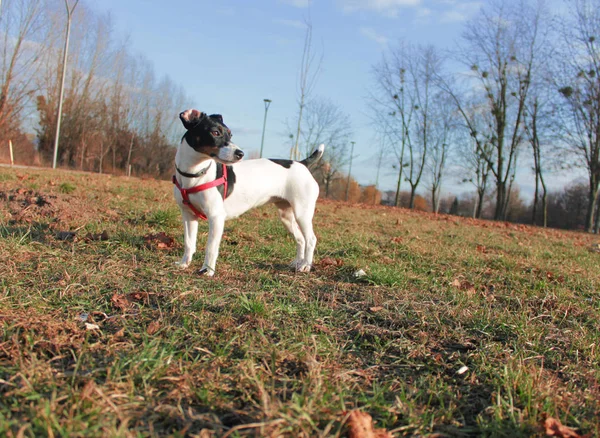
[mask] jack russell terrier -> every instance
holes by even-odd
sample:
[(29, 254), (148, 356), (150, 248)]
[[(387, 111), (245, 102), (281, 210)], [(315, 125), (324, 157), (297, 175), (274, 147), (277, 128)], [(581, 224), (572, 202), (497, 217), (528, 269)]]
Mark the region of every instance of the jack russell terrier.
[(287, 230), (293, 235), (297, 245), (296, 257), (290, 266), (300, 272), (309, 272), (313, 261), (313, 255), (317, 240), (313, 231), (312, 220), (320, 188), (308, 169), (323, 156), (324, 148), (323, 143), (307, 158), (300, 162), (278, 159), (256, 159), (240, 162), (245, 154), (231, 140), (232, 135), (220, 114), (208, 115), (193, 108), (182, 112), (179, 116), (187, 131), (183, 137), (175, 157), (176, 173), (173, 177), (174, 195), (182, 213), (184, 228), (184, 255), (177, 265), (183, 269), (188, 267), (196, 250), (196, 244), (199, 218), (208, 220), (208, 238), (203, 266), (198, 273), (209, 276), (214, 275), (217, 258), (225, 220), (237, 217), (251, 209), (270, 202), (275, 204), (279, 211), (280, 218)]

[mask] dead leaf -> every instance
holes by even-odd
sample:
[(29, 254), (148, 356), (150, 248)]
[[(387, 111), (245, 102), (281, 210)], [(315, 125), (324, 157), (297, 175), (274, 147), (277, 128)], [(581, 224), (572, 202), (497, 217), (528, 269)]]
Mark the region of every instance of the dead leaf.
[(349, 429), (348, 438), (393, 438), (392, 434), (384, 429), (374, 429), (372, 417), (368, 414), (355, 409), (354, 411), (350, 412), (347, 422), (348, 428)]
[(369, 310), (373, 312), (377, 312), (383, 310), (383, 306), (373, 306), (375, 307), (370, 307)]
[(127, 296), (120, 294), (114, 293), (112, 297), (111, 298), (111, 302), (113, 306), (119, 309), (124, 311), (128, 310), (132, 307), (132, 303), (131, 302), (128, 298)]
[(146, 331), (148, 335), (152, 335), (156, 333), (161, 327), (161, 325), (160, 321), (156, 320), (154, 321), (152, 321), (148, 326)]
[(149, 293), (147, 292), (135, 292), (127, 295), (128, 299), (136, 301), (142, 301), (140, 300), (148, 301), (149, 297)]
[(109, 240), (109, 233), (105, 230), (101, 233), (100, 233), (95, 234), (89, 233), (85, 236), (85, 240), (88, 241), (105, 241)]
[(544, 422), (545, 432), (547, 436), (553, 436), (561, 438), (581, 438), (581, 435), (580, 435), (572, 429), (568, 427), (563, 425), (560, 421), (556, 419), (551, 417), (547, 417)]
[(335, 259), (331, 257), (326, 257), (322, 259), (321, 258), (320, 264), (322, 267), (331, 266), (342, 266), (344, 262), (340, 259)]
[(100, 330), (100, 327), (96, 324), (85, 323), (86, 330)]
[(154, 234), (149, 234), (143, 237), (145, 241), (147, 247), (151, 248), (155, 248), (161, 250), (169, 249), (173, 247), (175, 243), (175, 239), (162, 232)]

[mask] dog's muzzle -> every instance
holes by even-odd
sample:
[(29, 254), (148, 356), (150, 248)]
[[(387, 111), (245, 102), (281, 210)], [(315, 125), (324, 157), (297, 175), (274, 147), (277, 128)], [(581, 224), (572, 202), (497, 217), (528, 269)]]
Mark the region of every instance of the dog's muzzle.
[(220, 148), (216, 158), (224, 163), (234, 163), (243, 159), (244, 153), (237, 145), (231, 143), (228, 145)]

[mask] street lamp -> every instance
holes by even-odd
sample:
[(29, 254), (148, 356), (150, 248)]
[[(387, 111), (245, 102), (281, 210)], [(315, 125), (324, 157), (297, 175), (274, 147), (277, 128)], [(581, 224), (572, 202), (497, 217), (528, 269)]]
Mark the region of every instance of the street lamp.
[(260, 157), (261, 158), (262, 158), (264, 142), (265, 131), (267, 115), (268, 109), (272, 101), (269, 99), (264, 99), (265, 111), (264, 116), (263, 129), (261, 142)]
[(53, 169), (55, 169), (57, 165), (57, 159), (62, 112), (65, 78), (66, 73), (68, 52), (70, 35), (72, 17), (79, 0), (76, 0), (72, 8), (70, 8), (67, 0), (65, 0), (65, 4), (67, 12), (67, 25), (63, 58), (63, 66), (61, 76), (61, 82), (59, 94), (59, 102), (57, 112), (56, 128), (55, 133), (53, 156)]

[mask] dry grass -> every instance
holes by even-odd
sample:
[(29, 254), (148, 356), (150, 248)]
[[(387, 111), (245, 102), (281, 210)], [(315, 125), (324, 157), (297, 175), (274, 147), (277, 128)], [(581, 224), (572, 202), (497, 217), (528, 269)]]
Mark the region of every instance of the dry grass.
[[(384, 208), (370, 208), (325, 202), (319, 203), (315, 221), (319, 241), (314, 272), (305, 276), (286, 270), (295, 248), (272, 208), (260, 208), (227, 225), (215, 279), (197, 277), (202, 252), (190, 270), (180, 273), (172, 264), (180, 257), (182, 229), (169, 182), (73, 173), (0, 169), (0, 436), (344, 436), (346, 412), (359, 408), (396, 436), (541, 436), (540, 422), (548, 415), (590, 436), (598, 436), (600, 425), (600, 324), (600, 254), (592, 250), (598, 241), (595, 236)], [(204, 245), (206, 225), (201, 223), (200, 246)], [(368, 274), (359, 280), (352, 275), (360, 268)]]

